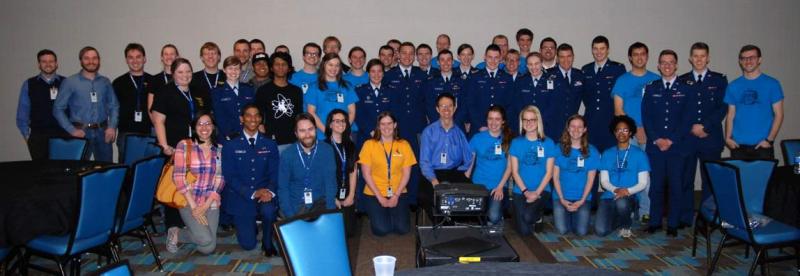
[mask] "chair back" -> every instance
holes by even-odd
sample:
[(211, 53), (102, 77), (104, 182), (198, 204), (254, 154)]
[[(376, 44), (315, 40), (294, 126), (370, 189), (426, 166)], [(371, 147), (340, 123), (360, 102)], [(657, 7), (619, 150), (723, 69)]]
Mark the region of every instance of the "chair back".
[(84, 246), (89, 248), (106, 242), (113, 228), (118, 200), (123, 182), (128, 168), (122, 165), (116, 165), (90, 171), (79, 174), (80, 188), (80, 207), (78, 215), (77, 226), (75, 230), (73, 240), (84, 240), (90, 238), (94, 241), (98, 241), (96, 245), (90, 245)]
[(165, 162), (165, 157), (161, 156), (151, 156), (151, 157), (133, 162), (130, 180), (130, 191), (124, 212), (115, 230), (116, 234), (122, 234), (140, 226), (145, 222), (145, 216), (151, 212), (156, 188)]
[(738, 229), (750, 229), (747, 218), (747, 212), (744, 201), (739, 168), (723, 161), (704, 161), (703, 165), (706, 169), (712, 186), (719, 216), (721, 220)]
[(126, 276), (133, 275), (133, 272), (130, 267), (128, 260), (122, 260), (122, 261), (115, 263), (110, 264), (101, 268), (94, 272), (89, 274), (95, 276)]
[(125, 145), (124, 156), (122, 159), (124, 164), (128, 165), (132, 165), (135, 161), (155, 155), (160, 155), (161, 149), (156, 145), (156, 141), (155, 137), (142, 134), (130, 133), (125, 135)]
[(79, 138), (71, 138), (67, 139), (63, 138), (49, 138), (49, 159), (54, 160), (82, 160), (85, 155), (86, 150), (87, 140)]
[(796, 164), (795, 159), (800, 153), (800, 139), (787, 139), (781, 141), (781, 147), (784, 163), (786, 165), (792, 166)]
[(328, 210), (301, 215), (294, 218), (278, 222), (274, 225), (285, 261), (291, 275), (351, 275), (347, 246), (345, 239), (343, 218), (342, 213), (336, 210)]
[(10, 250), (8, 248), (4, 248), (0, 247), (0, 262), (2, 262), (8, 254)]
[(736, 167), (739, 169), (741, 180), (740, 184), (742, 187), (745, 203), (748, 211), (763, 214), (765, 196), (768, 183), (777, 164), (777, 160), (762, 160), (758, 159), (752, 160), (728, 159), (724, 159), (723, 161)]

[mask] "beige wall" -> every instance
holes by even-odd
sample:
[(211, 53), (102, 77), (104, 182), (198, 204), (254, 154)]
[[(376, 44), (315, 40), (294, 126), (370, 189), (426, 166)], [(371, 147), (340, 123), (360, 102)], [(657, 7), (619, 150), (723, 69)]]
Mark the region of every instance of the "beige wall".
[(153, 74), (161, 71), (158, 55), (161, 44), (172, 43), (199, 68), (198, 48), (204, 41), (214, 41), (221, 45), (224, 57), (231, 54), (232, 44), (237, 38), (259, 38), (265, 41), (269, 51), (279, 44), (287, 44), (294, 54), (295, 65), (299, 67), (301, 46), (310, 40), (320, 43), (325, 36), (333, 34), (342, 40), (345, 51), (355, 45), (365, 47), (369, 59), (376, 56), (378, 47), (390, 38), (433, 44), (437, 33), (450, 33), (454, 47), (461, 43), (471, 43), (478, 51), (476, 63), (482, 60), (482, 50), (497, 32), (511, 37), (510, 47), (517, 47), (512, 37), (519, 27), (528, 27), (535, 32), (534, 49), (542, 38), (552, 35), (557, 41), (571, 43), (576, 49), (576, 66), (590, 62), (590, 39), (597, 34), (605, 34), (611, 41), (612, 59), (626, 63), (626, 46), (637, 40), (647, 43), (651, 50), (650, 70), (656, 70), (653, 54), (665, 48), (675, 49), (679, 54), (679, 72), (690, 70), (686, 57), (691, 43), (702, 40), (711, 45), (712, 69), (728, 74), (731, 80), (739, 75), (736, 57), (742, 44), (753, 43), (762, 47), (764, 54), (763, 70), (782, 81), (787, 103), (786, 120), (779, 138), (800, 137), (797, 118), (800, 112), (794, 109), (800, 102), (795, 95), (800, 83), (794, 75), (800, 58), (796, 50), (800, 40), (800, 17), (795, 16), (800, 7), (799, 1), (708, 0), (704, 1), (679, 0), (667, 1), (622, 0), (586, 1), (378, 1), (272, 1), (268, 0), (226, 1), (157, 1), (153, 0), (121, 1), (80, 0), (68, 1), (8, 1), (0, 14), (3, 26), (0, 32), (0, 56), (5, 68), (0, 75), (0, 87), (4, 92), (0, 97), (0, 123), (6, 131), (0, 138), (0, 161), (28, 159), (28, 153), (15, 126), (15, 114), (21, 81), (37, 73), (35, 55), (40, 48), (51, 48), (59, 54), (60, 74), (71, 75), (80, 70), (76, 52), (84, 45), (93, 45), (99, 49), (102, 60), (101, 73), (113, 79), (126, 71), (122, 52), (126, 43), (134, 41), (145, 45), (149, 59), (146, 69)]

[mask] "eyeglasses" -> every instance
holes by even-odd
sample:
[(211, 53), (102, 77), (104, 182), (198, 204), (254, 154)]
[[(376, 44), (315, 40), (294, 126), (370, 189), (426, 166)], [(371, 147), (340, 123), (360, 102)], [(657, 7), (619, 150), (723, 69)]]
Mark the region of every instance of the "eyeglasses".
[(621, 129), (617, 129), (616, 128), (615, 133), (630, 133), (630, 130), (626, 128), (619, 128)]
[(739, 59), (741, 61), (754, 61), (758, 59), (760, 57), (753, 55), (755, 56), (746, 56), (748, 57), (740, 56)]
[(522, 119), (522, 122), (525, 123), (534, 123), (538, 121), (539, 120), (535, 118), (533, 119)]
[(319, 57), (320, 54), (318, 53), (312, 52), (308, 52), (303, 54), (306, 56), (313, 57)]
[(200, 126), (210, 126), (214, 124), (210, 121), (201, 121), (203, 122), (198, 122), (197, 125)]

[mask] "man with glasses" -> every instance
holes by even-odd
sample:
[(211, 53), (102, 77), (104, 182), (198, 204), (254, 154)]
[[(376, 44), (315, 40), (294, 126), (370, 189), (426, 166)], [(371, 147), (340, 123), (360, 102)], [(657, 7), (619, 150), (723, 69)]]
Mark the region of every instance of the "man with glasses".
[(310, 42), (305, 44), (302, 51), (303, 57), (303, 68), (297, 71), (291, 76), (290, 83), (301, 88), (304, 95), (307, 92), (310, 85), (314, 85), (317, 81), (317, 67), (320, 61), (321, 48), (317, 43)]
[(688, 133), (688, 129), (683, 117), (687, 111), (687, 104), (689, 87), (685, 84), (678, 81), (676, 76), (677, 64), (677, 54), (671, 50), (663, 50), (659, 55), (658, 68), (661, 74), (661, 78), (650, 83), (645, 88), (645, 93), (642, 100), (642, 122), (647, 133), (648, 145), (645, 150), (651, 163), (651, 187), (649, 192), (651, 203), (649, 226), (645, 231), (652, 233), (661, 230), (663, 209), (665, 205), (664, 199), (666, 190), (669, 190), (669, 202), (666, 204), (669, 208), (667, 236), (677, 237), (677, 228), (690, 225), (692, 213), (682, 208), (685, 200), (693, 200), (686, 197), (686, 189), (692, 189), (691, 185), (686, 185), (684, 178), (684, 166), (686, 155), (686, 146), (684, 140)]
[(731, 152), (731, 158), (774, 158), (773, 145), (783, 121), (783, 92), (780, 82), (774, 78), (761, 72), (760, 67), (762, 60), (760, 48), (754, 45), (746, 45), (741, 48), (739, 55), (739, 64), (743, 74), (728, 85), (724, 101), (728, 106), (726, 123), (725, 142)]
[(557, 66), (556, 57), (556, 50), (557, 44), (555, 40), (551, 37), (545, 37), (540, 43), (540, 52), (543, 58), (542, 62), (542, 66), (543, 66), (545, 70), (549, 70)]

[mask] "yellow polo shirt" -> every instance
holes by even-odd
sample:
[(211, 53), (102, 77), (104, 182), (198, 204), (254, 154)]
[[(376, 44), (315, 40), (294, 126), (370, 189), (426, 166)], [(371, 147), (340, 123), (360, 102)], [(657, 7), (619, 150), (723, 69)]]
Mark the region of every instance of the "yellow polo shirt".
[[(387, 169), (387, 153), (391, 152), (391, 186), (394, 192), (399, 188), (402, 176), (402, 169), (417, 164), (416, 158), (410, 145), (406, 140), (397, 140), (387, 143), (370, 139), (365, 142), (359, 155), (359, 163), (370, 166), (372, 178), (381, 194), (386, 197), (389, 185), (389, 181)], [(374, 196), (372, 190), (366, 185), (363, 192), (367, 195)], [(408, 192), (404, 189), (402, 193)]]

